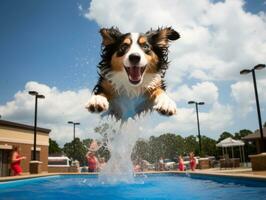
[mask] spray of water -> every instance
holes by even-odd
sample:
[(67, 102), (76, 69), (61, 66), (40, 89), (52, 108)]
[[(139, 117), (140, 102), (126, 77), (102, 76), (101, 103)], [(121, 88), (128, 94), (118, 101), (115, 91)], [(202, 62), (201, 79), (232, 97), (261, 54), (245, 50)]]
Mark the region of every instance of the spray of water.
[(134, 120), (130, 119), (126, 122), (122, 123), (117, 122), (115, 123), (110, 123), (110, 118), (108, 121), (110, 125), (105, 131), (103, 135), (102, 133), (104, 143), (109, 150), (111, 154), (111, 156), (107, 164), (101, 171), (99, 175), (99, 181), (104, 184), (112, 184), (121, 182), (130, 183), (134, 183), (134, 178), (133, 165), (131, 159), (131, 154), (134, 146), (141, 133), (141, 128), (138, 120)]

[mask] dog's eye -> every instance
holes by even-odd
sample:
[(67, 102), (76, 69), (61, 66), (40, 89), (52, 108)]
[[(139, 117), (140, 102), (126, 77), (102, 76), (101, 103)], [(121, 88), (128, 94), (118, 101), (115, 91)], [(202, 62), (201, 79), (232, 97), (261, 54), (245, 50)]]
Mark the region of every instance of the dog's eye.
[(119, 49), (120, 52), (122, 52), (126, 51), (129, 45), (125, 43), (121, 45)]
[(143, 50), (145, 51), (149, 51), (150, 50), (150, 46), (146, 43), (142, 45)]

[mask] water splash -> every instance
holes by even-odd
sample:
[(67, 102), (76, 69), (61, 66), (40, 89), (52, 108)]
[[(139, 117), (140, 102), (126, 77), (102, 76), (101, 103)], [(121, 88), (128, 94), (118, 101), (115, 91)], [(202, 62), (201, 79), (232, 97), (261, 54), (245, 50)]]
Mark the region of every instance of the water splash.
[[(131, 154), (134, 146), (141, 133), (141, 128), (138, 120), (134, 120), (130, 119), (125, 123), (112, 123), (112, 126), (107, 129), (104, 134), (104, 139), (106, 143), (106, 147), (108, 148), (111, 153), (111, 156), (107, 164), (102, 170), (99, 175), (99, 181), (104, 184), (108, 183), (109, 184), (113, 184), (121, 182), (130, 183), (134, 183), (134, 179), (133, 164), (131, 160)], [(109, 122), (110, 125), (110, 119)]]

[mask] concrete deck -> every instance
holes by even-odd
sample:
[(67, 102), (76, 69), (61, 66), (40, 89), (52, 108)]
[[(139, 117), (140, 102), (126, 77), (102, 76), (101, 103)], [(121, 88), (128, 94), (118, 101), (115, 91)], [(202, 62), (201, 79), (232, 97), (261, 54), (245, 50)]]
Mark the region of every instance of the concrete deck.
[(250, 168), (239, 168), (222, 170), (218, 168), (210, 168), (212, 169), (200, 170), (196, 170), (195, 172), (191, 172), (191, 173), (209, 175), (227, 176), (232, 177), (247, 178), (256, 179), (261, 179), (266, 180), (266, 171), (261, 171), (255, 172)]
[[(226, 169), (226, 170), (218, 168), (210, 168), (212, 169), (197, 170), (193, 172), (189, 170), (185, 172), (175, 171), (154, 171), (140, 172), (142, 175), (142, 173), (153, 174), (170, 173), (187, 174), (185, 173), (196, 174), (208, 175), (223, 176), (232, 177), (245, 178), (256, 179), (265, 180), (266, 182), (266, 171), (253, 172), (251, 168), (244, 168)], [(19, 176), (0, 177), (0, 182), (12, 181), (17, 180), (27, 179), (41, 177), (59, 175), (68, 175), (72, 174), (74, 175), (81, 174), (96, 175), (99, 173), (44, 173), (40, 174), (33, 174), (35, 175), (26, 174)]]

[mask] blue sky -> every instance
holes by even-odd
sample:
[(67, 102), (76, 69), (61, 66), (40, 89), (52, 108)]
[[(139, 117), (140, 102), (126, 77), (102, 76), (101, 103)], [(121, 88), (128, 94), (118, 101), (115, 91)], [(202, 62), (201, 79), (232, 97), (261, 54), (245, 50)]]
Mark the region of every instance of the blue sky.
[[(61, 89), (75, 89), (84, 87), (88, 87), (92, 88), (91, 84), (95, 82), (97, 76), (93, 68), (98, 64), (101, 38), (98, 33), (100, 26), (94, 21), (89, 21), (81, 15), (77, 5), (88, 6), (90, 1), (80, 1), (60, 0), (54, 1), (50, 0), (42, 1), (28, 0), (24, 1), (14, 0), (1, 1), (0, 14), (1, 37), (0, 38), (0, 52), (1, 56), (0, 63), (2, 73), (0, 75), (1, 96), (0, 101), (1, 104), (12, 99), (13, 95), (24, 86), (27, 81), (34, 80), (50, 85), (54, 85)], [(262, 0), (248, 0), (245, 8), (247, 11), (255, 13), (266, 10), (266, 6)]]
[[(69, 92), (81, 100), (89, 95), (97, 80), (96, 66), (100, 59), (100, 49), (101, 39), (98, 32), (100, 27), (116, 25), (123, 31), (146, 31), (148, 27), (157, 27), (157, 25), (171, 24), (171, 18), (167, 19), (168, 15), (173, 15), (169, 5), (169, 12), (162, 6), (153, 5), (158, 11), (158, 19), (149, 12), (142, 14), (142, 9), (138, 1), (108, 2), (87, 1), (83, 0), (75, 1), (67, 0), (45, 1), (28, 0), (24, 1), (6, 0), (0, 2), (0, 53), (1, 57), (0, 62), (1, 69), (0, 78), (0, 114), (4, 119), (21, 121), (27, 123), (31, 123), (30, 109), (18, 111), (24, 113), (26, 117), (15, 115), (18, 110), (7, 108), (8, 103), (12, 102), (16, 105), (20, 105), (21, 101), (14, 97), (19, 91), (24, 94), (27, 88), (42, 87), (56, 88), (56, 94), (61, 95)], [(213, 35), (219, 36), (222, 28), (231, 31), (232, 27), (222, 24), (221, 20), (227, 13), (215, 15), (211, 11), (217, 8), (225, 9), (230, 17), (231, 9), (239, 9), (239, 19), (237, 23), (241, 25), (243, 18), (243, 32), (250, 23), (249, 20), (254, 20), (254, 31), (265, 31), (265, 17), (266, 5), (265, 1), (255, 0), (249, 0), (245, 1), (237, 0), (238, 4), (234, 4), (229, 1), (213, 1), (203, 0), (189, 10), (185, 2), (181, 5), (184, 11), (195, 13), (196, 17), (190, 19), (186, 13), (177, 16), (188, 22), (179, 21), (172, 25), (181, 31), (181, 39), (174, 44), (170, 56), (173, 60), (173, 65), (183, 66), (177, 70), (173, 66), (168, 74), (169, 91), (174, 97), (183, 117), (192, 115), (187, 121), (181, 117), (176, 119), (180, 125), (187, 124), (184, 128), (172, 128), (168, 130), (186, 135), (193, 132), (196, 126), (194, 112), (192, 108), (186, 104), (188, 98), (200, 87), (214, 92), (198, 97), (213, 99), (214, 103), (210, 103), (201, 108), (203, 123), (214, 117), (217, 110), (221, 113), (216, 116), (221, 118), (226, 115), (224, 123), (207, 131), (209, 124), (202, 127), (206, 129), (206, 135), (216, 138), (222, 129), (234, 132), (242, 128), (248, 128), (252, 130), (257, 128), (257, 117), (254, 102), (244, 95), (243, 99), (239, 98), (239, 93), (244, 87), (244, 83), (251, 84), (251, 77), (240, 77), (238, 73), (242, 66), (248, 67), (257, 62), (265, 62), (265, 57), (261, 59), (260, 51), (252, 52), (248, 49), (242, 58), (236, 59), (235, 64), (226, 54), (229, 49), (237, 49), (242, 52), (241, 46), (246, 47), (252, 44), (241, 44), (241, 40), (237, 42), (238, 47), (228, 45), (234, 45), (234, 38), (221, 38), (230, 41), (227, 46), (216, 54), (208, 55), (211, 49), (217, 50), (218, 46), (221, 42), (213, 39)], [(192, 34), (206, 36), (206, 40), (211, 48), (203, 51), (199, 55), (213, 61), (194, 65), (189, 62), (181, 48), (193, 51), (192, 55), (197, 59), (197, 49), (201, 42), (194, 38), (185, 38)], [(84, 111), (77, 119), (84, 120), (84, 126), (80, 128), (80, 132), (84, 132), (83, 137), (88, 130), (87, 126), (91, 126), (87, 121), (97, 116), (90, 116)], [(57, 130), (65, 130), (47, 119), (53, 119), (47, 112), (44, 117), (40, 116), (40, 124), (53, 127)], [(164, 122), (157, 129), (161, 131), (168, 127), (168, 123), (175, 123), (175, 120), (163, 118), (157, 115), (150, 121)], [(265, 40), (259, 33), (259, 42), (254, 37), (254, 41), (262, 44), (261, 52), (265, 51)], [(266, 122), (265, 114), (266, 104), (263, 96), (261, 101), (263, 118)], [(135, 15), (125, 9), (128, 5), (137, 9), (139, 14)], [(78, 115), (78, 113), (63, 114), (65, 121)], [(266, 73), (258, 73), (258, 78), (264, 85)], [(254, 99), (252, 88), (245, 94)], [(204, 8), (210, 13), (207, 17), (202, 15)], [(224, 70), (215, 66), (221, 64), (228, 66)], [(239, 117), (241, 110), (246, 110), (245, 116)], [(208, 17), (217, 15), (217, 19), (210, 21)], [(79, 95), (88, 89), (88, 94), (81, 97)], [(171, 76), (173, 72), (177, 72), (176, 79)], [(182, 91), (186, 94), (179, 96), (178, 92)], [(51, 135), (57, 139), (64, 137), (57, 137), (55, 133)], [(181, 52), (182, 57), (178, 58), (176, 54)], [(191, 70), (185, 69), (187, 65), (191, 66)], [(243, 35), (243, 40), (250, 37)], [(201, 18), (196, 18), (198, 13)], [(260, 90), (265, 93), (265, 88)], [(59, 112), (56, 116), (63, 115)], [(189, 42), (195, 39), (195, 43)], [(239, 57), (237, 51), (235, 57)], [(155, 125), (151, 122), (151, 128)], [(249, 56), (254, 58), (248, 60)]]
[[(0, 77), (1, 93), (0, 103), (4, 103), (12, 98), (15, 93), (23, 87), (27, 81), (33, 80), (50, 85), (54, 85), (61, 89), (77, 89), (83, 87), (90, 87), (90, 80), (96, 80), (96, 74), (94, 69), (99, 59), (100, 42), (100, 38), (98, 33), (99, 27), (95, 22), (89, 21), (82, 17), (78, 8), (79, 1), (66, 1), (62, 0), (56, 1), (37, 1), (33, 0), (21, 1), (12, 1), (2, 1), (0, 9), (1, 14), (0, 21), (1, 28), (0, 47), (0, 52), (1, 56), (0, 63), (2, 70)], [(90, 3), (83, 1), (84, 6)]]

